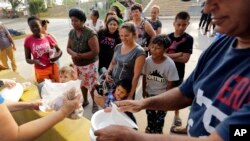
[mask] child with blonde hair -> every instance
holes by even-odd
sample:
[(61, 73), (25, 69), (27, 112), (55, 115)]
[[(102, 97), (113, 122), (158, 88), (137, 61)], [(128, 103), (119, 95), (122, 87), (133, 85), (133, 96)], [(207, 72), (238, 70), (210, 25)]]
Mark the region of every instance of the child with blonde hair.
[[(59, 70), (60, 83), (66, 83), (61, 85), (64, 87), (56, 87), (56, 86), (51, 84), (49, 88), (46, 79), (45, 82), (38, 85), (39, 88), (42, 89), (41, 92), (41, 96), (46, 102), (44, 103), (48, 103), (49, 106), (50, 107), (45, 110), (56, 110), (56, 111), (60, 108), (62, 100), (62, 98), (66, 98), (70, 100), (75, 98), (77, 95), (81, 95), (81, 104), (83, 100), (82, 94), (78, 93), (80, 92), (80, 84), (79, 82), (79, 86), (77, 89), (76, 81), (72, 82), (75, 84), (73, 86), (71, 81), (73, 80), (77, 80), (77, 74), (73, 65), (71, 63), (70, 65), (64, 66)], [(82, 106), (79, 106), (79, 108), (75, 109), (68, 117), (72, 119), (77, 119), (83, 116), (83, 112), (84, 110)], [(61, 92), (62, 91), (65, 91), (60, 95), (55, 97), (54, 100), (47, 102), (49, 99), (45, 97), (48, 95), (54, 94), (51, 92), (49, 93), (50, 90), (54, 90), (58, 88), (62, 88)], [(70, 83), (67, 83), (68, 82)]]
[(63, 66), (59, 71), (60, 82), (63, 83), (67, 82), (71, 80), (76, 80), (77, 78), (77, 74), (72, 64), (71, 64), (67, 66)]

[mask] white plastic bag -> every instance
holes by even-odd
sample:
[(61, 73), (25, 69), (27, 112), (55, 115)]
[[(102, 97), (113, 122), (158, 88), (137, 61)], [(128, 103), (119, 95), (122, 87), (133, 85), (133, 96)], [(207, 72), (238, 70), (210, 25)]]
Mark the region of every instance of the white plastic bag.
[[(63, 98), (68, 96), (64, 94), (73, 89), (76, 94), (80, 94), (81, 96), (81, 105), (83, 100), (81, 91), (80, 87), (81, 83), (81, 80), (74, 80), (64, 83), (55, 83), (51, 82), (51, 80), (46, 79), (44, 82), (44, 84), (41, 90), (41, 94), (42, 100), (43, 105), (39, 107), (41, 111), (48, 112), (55, 110), (56, 111), (60, 109), (60, 108), (63, 104)], [(69, 117), (69, 118), (76, 119), (82, 117), (83, 112), (83, 108), (81, 106), (73, 112)]]

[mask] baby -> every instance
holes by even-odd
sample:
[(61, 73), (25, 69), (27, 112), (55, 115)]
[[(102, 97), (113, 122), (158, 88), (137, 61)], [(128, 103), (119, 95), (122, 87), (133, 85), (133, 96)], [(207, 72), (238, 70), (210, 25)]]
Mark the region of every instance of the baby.
[[(77, 76), (72, 64), (68, 65), (70, 66), (65, 66), (60, 69), (59, 71), (60, 81), (61, 83), (65, 83), (71, 80), (76, 80), (77, 78)], [(65, 97), (70, 100), (74, 99), (74, 97), (75, 97), (80, 93), (77, 93), (75, 87), (72, 87), (72, 88), (63, 93), (64, 97)], [(84, 110), (82, 106), (79, 107), (79, 108), (74, 111), (74, 112), (69, 115), (69, 118), (73, 119), (77, 119), (81, 117), (82, 117)], [(83, 95), (81, 94), (80, 94), (81, 96)]]
[[(59, 110), (63, 103), (63, 99), (66, 98), (70, 100), (74, 99), (79, 93), (77, 91), (75, 87), (71, 87), (62, 94), (63, 95), (58, 97), (48, 102), (47, 100), (47, 107), (50, 107), (45, 111), (58, 110)], [(68, 82), (72, 80), (76, 80), (77, 78), (75, 71), (72, 65), (68, 65), (70, 66), (65, 66), (60, 69), (59, 72), (60, 79), (60, 83), (64, 83)], [(77, 119), (81, 117), (82, 117), (84, 109), (83, 111), (83, 109), (80, 105), (79, 108), (74, 111), (74, 112), (69, 115), (69, 118), (73, 119)], [(80, 94), (81, 96), (83, 95), (81, 94)]]
[(75, 69), (74, 69), (72, 64), (68, 65), (70, 66), (63, 66), (59, 71), (60, 83), (64, 83), (69, 81), (71, 80), (75, 80), (77, 79), (77, 75), (75, 71)]

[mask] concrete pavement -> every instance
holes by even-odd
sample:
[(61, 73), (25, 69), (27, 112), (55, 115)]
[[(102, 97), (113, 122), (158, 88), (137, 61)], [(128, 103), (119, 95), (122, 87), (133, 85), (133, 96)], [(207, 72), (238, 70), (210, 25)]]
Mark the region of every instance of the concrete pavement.
[[(71, 63), (71, 57), (67, 54), (66, 50), (68, 35), (69, 32), (72, 27), (69, 19), (49, 19), (50, 23), (48, 26), (48, 32), (54, 35), (58, 42), (59, 47), (62, 49), (63, 53), (62, 57), (60, 58), (60, 62), (61, 66)], [(189, 61), (186, 65), (186, 71), (185, 76), (187, 77), (192, 71), (196, 65), (198, 59), (202, 51), (207, 48), (209, 44), (214, 40), (207, 36), (203, 36), (199, 30), (197, 30), (198, 26), (198, 19), (192, 19), (188, 28), (186, 32), (194, 37), (194, 41), (193, 52)], [(24, 55), (24, 46), (23, 48), (24, 39), (14, 40), (17, 48), (16, 54), (15, 52), (17, 64), (19, 74), (28, 80), (34, 83), (34, 73), (33, 66), (26, 63)], [(1, 19), (1, 21), (7, 28), (11, 28), (24, 31), (28, 34), (31, 34), (27, 23), (25, 18), (20, 18), (16, 19)], [(140, 130), (143, 131), (145, 130), (147, 120), (146, 119), (146, 115), (144, 110), (140, 112), (135, 114), (138, 124)], [(162, 29), (162, 33), (169, 33), (174, 31), (172, 23), (174, 19), (165, 17), (162, 20), (163, 27)], [(168, 133), (173, 121), (174, 112), (168, 112), (166, 118), (165, 122), (164, 133)], [(187, 117), (189, 112), (189, 108), (187, 108), (180, 111), (183, 120), (183, 124), (185, 127)], [(85, 109), (84, 117), (85, 116), (90, 119), (92, 115), (91, 110), (92, 104), (89, 104)], [(141, 98), (141, 83), (139, 83), (136, 100)], [(91, 101), (90, 95), (88, 100)]]

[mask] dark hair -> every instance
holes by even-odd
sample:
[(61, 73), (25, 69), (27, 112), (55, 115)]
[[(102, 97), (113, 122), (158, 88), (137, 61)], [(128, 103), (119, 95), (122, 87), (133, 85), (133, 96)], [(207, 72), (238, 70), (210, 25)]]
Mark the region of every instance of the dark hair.
[(118, 15), (113, 11), (108, 11), (106, 14), (104, 22), (106, 23), (108, 19), (107, 19), (109, 15)]
[(111, 18), (107, 19), (106, 23), (105, 23), (107, 31), (108, 29), (108, 24), (112, 21), (118, 22), (117, 23), (119, 27), (119, 22), (117, 18), (113, 17), (109, 17)]
[(123, 23), (120, 27), (120, 31), (122, 29), (125, 29), (135, 35), (136, 35), (137, 31), (134, 23), (132, 22), (127, 22)]
[(136, 3), (131, 6), (131, 11), (136, 10), (138, 9), (141, 13), (142, 11), (142, 5), (138, 3)]
[(130, 93), (132, 86), (132, 80), (130, 79), (123, 79), (119, 81), (118, 82), (116, 86), (116, 87), (120, 86), (124, 88), (127, 92), (128, 93)]
[(92, 12), (92, 16), (98, 17), (97, 18), (98, 20), (99, 16), (99, 11), (95, 9), (94, 9), (90, 12)]
[(119, 18), (123, 19), (123, 17), (121, 13), (121, 11), (118, 6), (112, 6), (111, 9), (113, 9)]
[(190, 20), (190, 16), (188, 12), (184, 11), (182, 11), (178, 13), (177, 14), (175, 18), (175, 20), (179, 19), (184, 20)]
[(73, 8), (69, 10), (69, 17), (72, 18), (70, 17), (75, 17), (81, 21), (85, 22), (86, 21), (86, 17), (85, 13), (81, 10), (76, 8)]
[(36, 20), (41, 21), (39, 17), (35, 16), (30, 16), (27, 20), (28, 25), (30, 21)]
[(47, 20), (41, 20), (41, 25), (44, 26), (49, 23), (51, 23)]
[(171, 44), (171, 42), (168, 36), (169, 35), (163, 34), (158, 34), (160, 35), (156, 35), (156, 36), (152, 38), (151, 43), (152, 44), (158, 44), (156, 45), (162, 46), (166, 49), (167, 47), (168, 49)]

